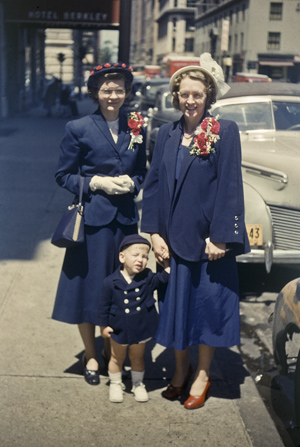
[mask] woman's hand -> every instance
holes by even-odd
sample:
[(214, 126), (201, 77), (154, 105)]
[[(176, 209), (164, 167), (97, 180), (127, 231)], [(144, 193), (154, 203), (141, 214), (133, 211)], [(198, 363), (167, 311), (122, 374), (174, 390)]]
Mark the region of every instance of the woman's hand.
[(165, 267), (165, 263), (164, 261), (169, 259), (170, 258), (170, 254), (168, 246), (164, 240), (158, 233), (155, 233), (151, 235), (151, 240), (153, 249), (157, 263), (161, 265), (163, 267)]
[(118, 177), (118, 178), (122, 180), (123, 183), (122, 184), (124, 188), (129, 188), (129, 190), (131, 193), (134, 192), (135, 188), (135, 184), (133, 180), (127, 175), (122, 175)]
[(111, 337), (111, 333), (114, 332), (112, 328), (109, 326), (100, 326), (101, 336), (104, 338), (109, 338)]
[(205, 252), (208, 256), (208, 259), (211, 261), (219, 259), (225, 256), (226, 252), (226, 243), (220, 243), (214, 242), (216, 243), (211, 242), (208, 237), (206, 240), (206, 247)]
[(125, 194), (132, 191), (131, 190), (133, 187), (134, 182), (130, 178), (130, 177), (126, 175), (117, 177), (112, 177), (108, 176), (104, 177), (98, 176), (97, 175), (92, 177), (89, 186), (92, 191), (101, 190), (105, 191), (108, 195), (121, 194)]

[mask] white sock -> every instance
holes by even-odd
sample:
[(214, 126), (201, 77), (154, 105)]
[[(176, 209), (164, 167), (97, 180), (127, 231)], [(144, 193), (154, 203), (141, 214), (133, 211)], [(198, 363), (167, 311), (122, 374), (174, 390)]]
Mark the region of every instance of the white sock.
[(141, 372), (137, 371), (133, 371), (131, 370), (132, 385), (134, 386), (140, 382), (143, 382), (143, 378), (144, 378), (145, 371)]
[(111, 384), (112, 383), (117, 383), (122, 381), (122, 374), (121, 372), (117, 373), (112, 373), (108, 372)]

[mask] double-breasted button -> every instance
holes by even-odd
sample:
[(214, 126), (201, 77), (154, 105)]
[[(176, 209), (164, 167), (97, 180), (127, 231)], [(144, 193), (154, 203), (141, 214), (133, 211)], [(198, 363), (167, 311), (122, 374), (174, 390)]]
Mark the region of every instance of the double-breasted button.
[(136, 310), (139, 311), (141, 310), (141, 307), (137, 307)]
[(127, 307), (125, 310), (125, 314), (126, 312), (127, 314), (131, 312), (130, 311)]
[(125, 290), (124, 293), (126, 295), (129, 293)]
[(139, 290), (141, 289), (137, 288), (136, 287), (135, 292), (139, 292)]
[(239, 220), (237, 215), (236, 217), (235, 215), (235, 220), (238, 221)]
[(236, 230), (235, 233), (236, 235), (240, 233)]
[(236, 228), (238, 228), (238, 224), (236, 222), (235, 227)]
[(127, 304), (129, 303), (129, 300), (128, 299), (124, 299), (124, 303)]
[(139, 297), (136, 298), (137, 302), (138, 301), (142, 299)]

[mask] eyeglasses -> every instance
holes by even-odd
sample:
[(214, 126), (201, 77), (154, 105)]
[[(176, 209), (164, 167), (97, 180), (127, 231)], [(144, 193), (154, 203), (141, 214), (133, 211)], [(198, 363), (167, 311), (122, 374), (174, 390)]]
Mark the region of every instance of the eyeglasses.
[(106, 89), (102, 90), (100, 89), (99, 91), (103, 97), (110, 97), (114, 92), (116, 96), (120, 97), (125, 95), (125, 89), (117, 89), (115, 90), (111, 89)]
[(190, 96), (192, 96), (195, 101), (200, 100), (204, 98), (206, 96), (202, 93), (196, 93), (178, 92), (178, 96), (179, 95), (181, 99), (185, 100), (189, 99)]

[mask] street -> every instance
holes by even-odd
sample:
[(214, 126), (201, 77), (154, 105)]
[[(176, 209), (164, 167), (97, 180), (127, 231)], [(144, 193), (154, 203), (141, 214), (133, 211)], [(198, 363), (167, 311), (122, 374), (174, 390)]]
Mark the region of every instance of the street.
[[(170, 354), (152, 345), (148, 355), (147, 383), (151, 398), (148, 406), (130, 404), (128, 395), (122, 408), (108, 402), (107, 376), (101, 374), (101, 386), (95, 388), (86, 385), (82, 377), (80, 361), (82, 348), (76, 327), (54, 322), (51, 317), (56, 288), (64, 251), (51, 245), (49, 241), (56, 225), (70, 200), (70, 194), (57, 187), (54, 177), (59, 151), (59, 145), (66, 123), (70, 118), (66, 116), (45, 117), (45, 110), (40, 106), (23, 116), (0, 122), (1, 177), (0, 202), (2, 208), (0, 242), (1, 292), (0, 303), (1, 336), (0, 353), (1, 360), (0, 373), (2, 395), (0, 407), (2, 447), (94, 445), (118, 447), (155, 445), (160, 446), (240, 446), (300, 446), (299, 428), (294, 427), (293, 390), (293, 370), (285, 377), (278, 375), (272, 357), (272, 324), (269, 317), (273, 311), (277, 294), (286, 283), (300, 275), (298, 268), (282, 268), (274, 266), (269, 276), (264, 275), (262, 266), (245, 266), (240, 267), (242, 339), (241, 345), (230, 350), (220, 349), (213, 363), (213, 396), (200, 412), (184, 412), (179, 402), (172, 404), (161, 399), (160, 392), (172, 375), (174, 361)], [(93, 104), (85, 100), (78, 103), (79, 114), (88, 114), (96, 108)], [(269, 415), (259, 398), (254, 382), (268, 409)], [(148, 265), (154, 270), (153, 256)], [(124, 443), (122, 431), (127, 435)], [(116, 409), (122, 414), (119, 420)], [(99, 336), (99, 350), (102, 343)], [(146, 423), (149, 417), (152, 425)], [(118, 422), (120, 431), (115, 429)]]

